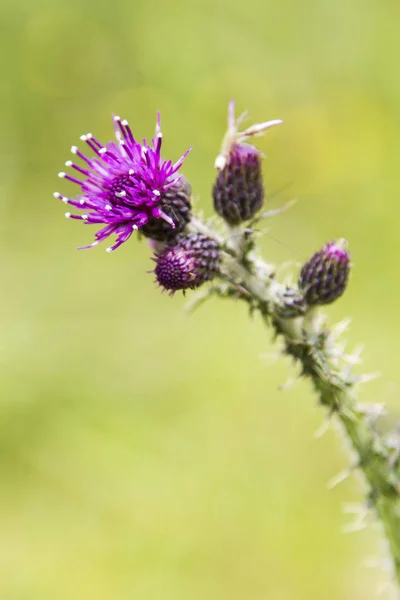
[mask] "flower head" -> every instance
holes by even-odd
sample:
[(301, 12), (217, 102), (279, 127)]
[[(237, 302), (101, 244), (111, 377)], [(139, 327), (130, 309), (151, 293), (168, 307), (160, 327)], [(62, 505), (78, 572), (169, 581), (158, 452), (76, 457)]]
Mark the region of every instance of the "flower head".
[(178, 290), (194, 289), (198, 287), (208, 280), (212, 280), (219, 270), (220, 260), (220, 256), (218, 244), (206, 235), (193, 233), (183, 236), (178, 236), (172, 245), (166, 246), (164, 250), (155, 257), (156, 266), (154, 272), (156, 276), (156, 281), (164, 290), (168, 290), (172, 296)]
[(228, 129), (223, 141), (221, 151), (215, 162), (215, 166), (218, 172), (216, 181), (213, 188), (214, 207), (217, 213), (231, 226), (237, 225), (242, 222), (251, 219), (262, 206), (264, 195), (261, 166), (262, 153), (255, 147), (245, 142), (248, 138), (261, 135), (269, 128), (283, 122), (279, 120), (275, 120), (251, 126), (242, 132), (238, 131), (239, 126), (247, 114), (245, 113), (235, 120), (234, 109), (234, 101), (230, 101), (228, 109)]
[(108, 142), (104, 147), (91, 133), (81, 136), (81, 140), (86, 142), (95, 156), (90, 159), (74, 145), (70, 150), (83, 161), (84, 166), (80, 166), (71, 161), (67, 161), (66, 165), (76, 170), (84, 178), (80, 179), (63, 172), (58, 175), (75, 183), (81, 188), (81, 193), (74, 200), (57, 192), (53, 195), (85, 213), (83, 214), (66, 213), (67, 217), (84, 221), (88, 224), (102, 224), (106, 226), (96, 232), (94, 243), (79, 249), (92, 247), (112, 235), (116, 235), (116, 242), (106, 251), (112, 251), (129, 239), (134, 230), (141, 229), (155, 220), (162, 220), (173, 230), (176, 226), (174, 210), (170, 210), (171, 189), (177, 190), (182, 179), (178, 172), (190, 149), (175, 163), (161, 159), (162, 134), (160, 128), (160, 115), (158, 114), (155, 137), (149, 145), (145, 139), (141, 143), (135, 140), (127, 121), (123, 121), (117, 116), (113, 117), (117, 142)]
[(327, 304), (331, 303), (341, 296), (345, 290), (347, 284), (350, 268), (350, 257), (347, 251), (347, 242), (342, 239), (337, 242), (328, 243), (319, 251), (314, 254), (306, 264), (302, 267), (299, 280), (299, 288), (303, 291), (306, 302), (311, 306)]

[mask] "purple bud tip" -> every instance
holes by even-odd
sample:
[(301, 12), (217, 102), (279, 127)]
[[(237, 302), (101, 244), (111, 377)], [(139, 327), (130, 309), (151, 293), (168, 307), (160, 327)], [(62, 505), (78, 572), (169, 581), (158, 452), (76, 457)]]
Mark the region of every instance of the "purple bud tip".
[(348, 245), (347, 240), (341, 239), (337, 242), (332, 242), (325, 245), (323, 249), (327, 256), (331, 257), (332, 260), (343, 261), (348, 261), (349, 255), (346, 249)]
[(343, 294), (347, 285), (350, 269), (350, 258), (347, 248), (347, 241), (342, 239), (337, 242), (328, 243), (319, 251), (312, 256), (308, 262), (302, 267), (299, 280), (299, 287), (303, 292), (305, 299), (309, 306), (328, 304), (333, 302)]
[[(160, 118), (158, 114), (155, 137), (149, 145), (145, 140), (141, 143), (135, 139), (127, 121), (117, 116), (113, 117), (116, 141), (103, 145), (90, 133), (80, 137), (89, 146), (91, 156), (87, 156), (74, 145), (71, 149), (72, 154), (80, 160), (81, 165), (69, 160), (66, 165), (74, 170), (80, 179), (60, 171), (59, 177), (66, 179), (79, 186), (81, 193), (75, 199), (60, 195), (55, 196), (86, 214), (74, 214), (70, 217), (89, 224), (104, 225), (95, 235), (95, 242), (83, 248), (90, 248), (112, 235), (116, 235), (116, 240), (109, 250), (114, 250), (130, 238), (134, 230), (145, 228), (149, 223), (154, 229), (156, 221), (162, 221), (169, 229), (181, 231), (188, 221), (190, 212), (190, 201), (186, 198), (174, 204), (176, 195), (180, 194), (182, 176), (179, 171), (189, 151), (184, 154), (177, 162), (163, 160), (161, 156), (162, 136), (160, 130)], [(184, 216), (178, 214), (182, 201), (184, 205)]]

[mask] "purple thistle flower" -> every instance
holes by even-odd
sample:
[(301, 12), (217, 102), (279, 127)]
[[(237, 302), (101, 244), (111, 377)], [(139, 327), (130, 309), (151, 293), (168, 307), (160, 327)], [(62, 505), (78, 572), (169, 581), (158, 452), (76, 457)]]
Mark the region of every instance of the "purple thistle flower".
[(333, 302), (343, 294), (347, 285), (350, 268), (350, 256), (346, 249), (347, 245), (347, 241), (342, 239), (337, 242), (328, 243), (319, 251), (314, 254), (301, 269), (299, 281), (299, 287), (304, 294), (305, 300), (310, 306), (328, 304)]
[(235, 226), (244, 221), (250, 220), (261, 207), (264, 199), (264, 191), (261, 166), (262, 153), (256, 148), (246, 142), (247, 138), (262, 135), (267, 128), (283, 123), (280, 119), (254, 125), (241, 132), (237, 129), (245, 117), (245, 113), (235, 120), (235, 103), (231, 101), (228, 108), (228, 129), (223, 141), (221, 151), (215, 162), (215, 166), (218, 172), (216, 181), (213, 188), (214, 209), (231, 226)]
[(156, 267), (154, 271), (157, 283), (172, 296), (177, 290), (195, 289), (205, 282), (213, 279), (218, 272), (221, 260), (218, 243), (204, 234), (190, 233), (185, 236), (178, 236), (172, 245), (166, 246), (163, 251), (155, 255)]
[(106, 225), (95, 234), (96, 240), (91, 244), (78, 249), (90, 248), (112, 235), (116, 235), (116, 242), (106, 250), (111, 252), (128, 240), (134, 231), (142, 228), (155, 219), (163, 219), (171, 228), (175, 228), (174, 219), (164, 209), (170, 188), (178, 185), (183, 176), (178, 173), (191, 148), (176, 162), (164, 161), (161, 157), (162, 135), (160, 128), (160, 114), (158, 113), (155, 138), (148, 144), (144, 138), (142, 144), (136, 141), (126, 120), (122, 121), (117, 115), (113, 117), (117, 142), (110, 142), (103, 146), (91, 133), (81, 136), (81, 140), (86, 142), (91, 150), (96, 156), (90, 159), (75, 146), (71, 147), (71, 152), (79, 157), (86, 164), (82, 167), (68, 160), (65, 165), (72, 167), (83, 176), (81, 180), (63, 172), (59, 173), (60, 178), (65, 178), (80, 186), (82, 194), (73, 199), (56, 192), (54, 196), (84, 212), (80, 215), (65, 213), (68, 218), (81, 220), (88, 224), (102, 224)]

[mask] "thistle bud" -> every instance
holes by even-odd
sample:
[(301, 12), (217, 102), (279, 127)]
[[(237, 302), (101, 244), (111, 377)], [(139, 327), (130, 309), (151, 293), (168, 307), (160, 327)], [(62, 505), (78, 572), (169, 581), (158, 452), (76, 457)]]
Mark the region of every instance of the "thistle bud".
[(141, 231), (147, 237), (159, 241), (168, 243), (173, 241), (178, 235), (182, 233), (189, 222), (191, 218), (191, 187), (188, 181), (184, 177), (166, 190), (162, 195), (160, 199), (160, 209), (174, 222), (174, 228), (171, 223), (164, 220), (150, 217), (146, 225), (142, 227)]
[(249, 221), (262, 206), (264, 197), (264, 191), (261, 166), (262, 154), (257, 148), (246, 143), (245, 140), (250, 137), (262, 135), (265, 130), (283, 122), (279, 120), (266, 122), (252, 126), (242, 132), (237, 131), (239, 126), (246, 114), (236, 119), (234, 115), (234, 102), (231, 101), (228, 108), (228, 129), (222, 144), (221, 152), (216, 159), (215, 166), (218, 172), (217, 178), (213, 188), (214, 209), (229, 225), (234, 226), (244, 221)]
[(303, 291), (305, 299), (309, 306), (328, 304), (333, 302), (342, 295), (346, 287), (348, 279), (350, 267), (350, 257), (346, 249), (347, 242), (343, 239), (336, 242), (332, 242), (325, 245), (321, 250), (314, 254), (306, 264), (302, 267), (299, 280), (299, 288)]
[(165, 290), (169, 291), (171, 295), (180, 290), (193, 289), (198, 287), (208, 280), (212, 280), (219, 270), (220, 260), (220, 254), (218, 244), (206, 235), (193, 233), (183, 236), (179, 236), (159, 254), (155, 257), (156, 266), (154, 271), (157, 283)]

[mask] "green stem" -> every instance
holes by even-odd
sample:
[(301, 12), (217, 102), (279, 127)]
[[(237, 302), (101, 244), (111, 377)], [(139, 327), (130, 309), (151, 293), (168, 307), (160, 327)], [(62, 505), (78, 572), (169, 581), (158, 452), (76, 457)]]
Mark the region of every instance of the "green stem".
[[(337, 360), (341, 352), (333, 332), (326, 328), (316, 314), (311, 313), (295, 318), (282, 318), (282, 308), (285, 304), (285, 294), (288, 288), (274, 279), (272, 266), (265, 263), (258, 258), (247, 255), (245, 260), (230, 250), (223, 270), (226, 279), (231, 282), (232, 288), (240, 291), (235, 295), (251, 305), (252, 310), (258, 310), (266, 324), (274, 329), (276, 336), (283, 340), (285, 353), (291, 356), (300, 364), (302, 375), (311, 381), (319, 399), (320, 404), (326, 407), (329, 413), (336, 416), (349, 440), (357, 457), (356, 466), (364, 475), (369, 491), (367, 501), (369, 506), (373, 507), (382, 524), (388, 541), (395, 577), (400, 590), (400, 479), (398, 465), (399, 449), (389, 445), (377, 432), (367, 410), (356, 403), (356, 384), (362, 382), (362, 376), (358, 378), (351, 376), (349, 366)], [(221, 242), (221, 238), (202, 222), (201, 231)]]

